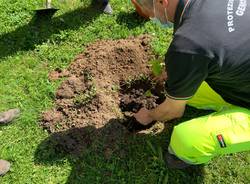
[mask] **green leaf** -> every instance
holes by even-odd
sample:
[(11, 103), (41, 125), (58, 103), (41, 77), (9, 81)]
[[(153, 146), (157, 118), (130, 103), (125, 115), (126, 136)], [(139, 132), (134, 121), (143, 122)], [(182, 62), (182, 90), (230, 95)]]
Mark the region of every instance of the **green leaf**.
[(152, 95), (151, 90), (147, 90), (144, 95), (147, 97), (151, 97)]
[(150, 62), (152, 72), (155, 76), (159, 76), (162, 72), (163, 68), (162, 66), (162, 62), (158, 60), (154, 60)]

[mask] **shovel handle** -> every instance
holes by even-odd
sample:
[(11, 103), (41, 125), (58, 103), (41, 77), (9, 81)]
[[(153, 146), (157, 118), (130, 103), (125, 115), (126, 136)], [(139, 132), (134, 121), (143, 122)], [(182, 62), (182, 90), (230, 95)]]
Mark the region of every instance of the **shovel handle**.
[(46, 0), (46, 8), (51, 8), (52, 7), (51, 4), (51, 0)]

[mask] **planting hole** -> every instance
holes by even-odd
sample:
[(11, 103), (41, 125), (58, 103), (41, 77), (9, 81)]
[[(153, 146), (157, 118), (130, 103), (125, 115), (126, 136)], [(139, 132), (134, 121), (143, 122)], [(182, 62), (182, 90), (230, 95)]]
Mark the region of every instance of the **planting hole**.
[(132, 115), (140, 110), (140, 108), (144, 107), (148, 109), (152, 109), (156, 107), (158, 104), (162, 103), (165, 98), (164, 97), (164, 93), (161, 88), (153, 82), (151, 81), (149, 77), (145, 76), (138, 79), (137, 79), (126, 81), (121, 81), (120, 86), (120, 90), (119, 95), (120, 101), (119, 106), (121, 110), (124, 114), (126, 119), (123, 123), (124, 126), (130, 131), (137, 131), (145, 129), (147, 129), (152, 126), (153, 123), (147, 126), (143, 126), (138, 122), (136, 120)]

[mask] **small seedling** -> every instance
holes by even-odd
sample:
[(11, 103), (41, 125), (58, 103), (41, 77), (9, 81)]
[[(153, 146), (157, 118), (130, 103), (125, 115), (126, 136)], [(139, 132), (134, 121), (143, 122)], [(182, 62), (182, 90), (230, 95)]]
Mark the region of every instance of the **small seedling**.
[(147, 97), (152, 97), (153, 93), (152, 95), (151, 90), (148, 90), (143, 94)]
[(137, 79), (138, 80), (144, 81), (148, 81), (149, 79), (148, 75), (142, 74), (141, 73)]
[(96, 88), (93, 84), (90, 89), (90, 90), (84, 92), (86, 93), (82, 93), (77, 96), (76, 97), (74, 100), (74, 104), (79, 106), (83, 106), (87, 104), (92, 101), (92, 100), (96, 95)]
[(160, 60), (152, 60), (154, 61), (150, 61), (150, 64), (152, 72), (155, 76), (160, 76), (163, 71), (165, 65), (164, 62), (163, 62)]
[(86, 69), (87, 70), (82, 71), (83, 76), (84, 74), (84, 79), (87, 81), (92, 81), (93, 80), (93, 76), (91, 72), (90, 71)]
[(129, 79), (125, 81), (123, 81), (125, 82), (120, 85), (122, 86), (126, 86), (127, 89), (131, 88), (132, 85), (135, 81), (136, 80), (130, 77), (129, 78)]
[(118, 85), (112, 85), (111, 88), (112, 91), (117, 92), (120, 90), (120, 86)]
[(60, 122), (58, 122), (55, 124), (55, 128), (58, 130), (62, 128), (62, 124), (61, 126)]

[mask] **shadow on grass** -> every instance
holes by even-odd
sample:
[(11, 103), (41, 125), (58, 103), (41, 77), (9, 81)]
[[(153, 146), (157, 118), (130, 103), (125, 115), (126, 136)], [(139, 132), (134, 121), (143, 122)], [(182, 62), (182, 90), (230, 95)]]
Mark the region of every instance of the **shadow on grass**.
[(127, 25), (125, 26), (129, 29), (133, 29), (139, 26), (144, 26), (144, 25), (147, 21), (147, 20), (143, 18), (136, 12), (128, 12), (130, 13), (125, 12), (121, 12), (117, 17), (117, 23), (121, 25)]
[[(75, 10), (54, 18), (50, 18), (50, 16), (40, 16), (36, 13), (28, 24), (18, 28), (15, 30), (6, 34), (0, 35), (0, 59), (14, 54), (19, 51), (25, 51), (32, 50), (38, 45), (49, 40), (52, 35), (58, 33), (63, 30), (75, 30), (83, 25), (87, 24), (97, 17), (103, 12), (101, 3), (97, 3), (96, 0), (93, 0), (91, 4), (87, 7), (79, 8)], [(58, 40), (59, 43), (61, 40)]]
[(164, 155), (165, 155), (170, 138), (171, 131), (174, 125), (172, 123), (160, 133), (155, 135), (150, 134), (132, 133), (127, 131), (125, 127), (120, 123), (124, 120), (118, 119), (111, 119), (103, 128), (96, 128), (92, 126), (88, 126), (83, 128), (74, 128), (64, 131), (52, 134), (38, 146), (35, 155), (35, 164), (40, 165), (63, 165), (65, 158), (71, 163), (72, 170), (67, 182), (68, 184), (77, 183), (163, 183), (167, 182), (172, 184), (189, 183), (195, 184), (202, 183), (203, 179), (203, 166), (196, 166), (188, 168), (184, 170), (168, 169), (165, 163)]

